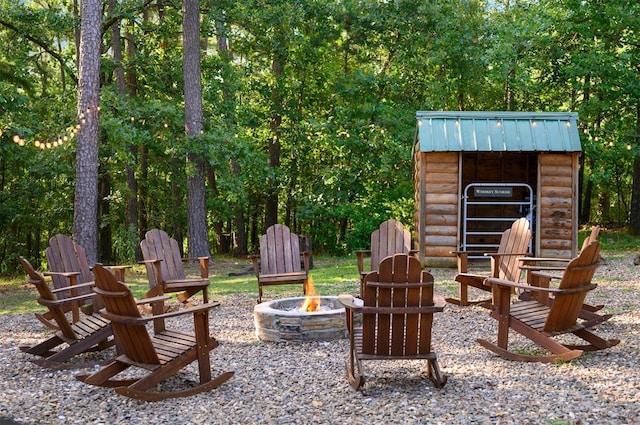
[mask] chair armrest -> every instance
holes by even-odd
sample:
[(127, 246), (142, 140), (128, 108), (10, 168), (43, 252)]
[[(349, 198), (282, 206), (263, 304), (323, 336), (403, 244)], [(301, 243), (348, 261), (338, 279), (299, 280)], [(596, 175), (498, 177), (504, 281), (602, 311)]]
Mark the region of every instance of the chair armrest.
[(59, 272), (47, 271), (43, 273), (46, 276), (58, 276), (67, 277), (78, 276), (82, 273), (78, 272)]
[(565, 270), (566, 266), (554, 266), (548, 265), (550, 266), (538, 265), (522, 265), (518, 267), (520, 270), (531, 271), (541, 271), (545, 270), (556, 271), (561, 271)]
[(135, 301), (137, 305), (148, 304), (169, 300), (172, 297), (168, 296), (154, 296), (156, 297), (143, 298)]
[(364, 256), (367, 254), (371, 254), (371, 249), (366, 249), (368, 250), (357, 250), (353, 252), (355, 253), (357, 258), (357, 262), (358, 272), (361, 277), (364, 272)]
[(44, 299), (40, 297), (37, 298), (37, 302), (42, 305), (47, 307), (60, 306), (64, 306), (78, 301), (82, 301), (93, 298), (95, 294), (91, 293), (86, 294), (53, 300)]
[(365, 305), (362, 299), (356, 298), (349, 294), (340, 294), (338, 297), (339, 302), (346, 308), (350, 310), (359, 311)]
[(524, 258), (519, 258), (518, 261), (527, 262), (563, 262), (568, 263), (571, 259), (552, 257), (522, 257)]
[(200, 257), (185, 257), (181, 259), (184, 262), (191, 261), (195, 261), (210, 260), (210, 257), (208, 256), (202, 256)]
[(153, 264), (158, 263), (164, 260), (160, 259), (149, 259), (147, 260), (142, 260), (138, 261), (138, 264)]
[(496, 278), (487, 278), (487, 280), (492, 286), (495, 285), (505, 287), (527, 290), (533, 292), (542, 292), (554, 294), (556, 296), (566, 294), (570, 294), (578, 292), (585, 292), (593, 289), (597, 287), (597, 284), (591, 283), (577, 287), (564, 289), (552, 288), (540, 286), (533, 286)]
[(201, 256), (199, 257), (191, 257), (181, 258), (182, 262), (195, 261), (199, 262), (200, 272), (200, 276), (203, 278), (208, 278), (209, 272), (209, 268), (210, 256)]
[(449, 251), (449, 253), (454, 254), (457, 256), (480, 255), (485, 255), (490, 254), (485, 251), (479, 251), (459, 250), (455, 250), (453, 251)]
[[(563, 277), (562, 276), (554, 274), (549, 273), (545, 273), (541, 270), (536, 270), (538, 271), (532, 271), (532, 275), (533, 275), (541, 279), (547, 279), (545, 280), (556, 279), (560, 279)], [(564, 270), (564, 268), (561, 269)]]
[(353, 252), (357, 255), (371, 254), (371, 250), (370, 249), (366, 249), (364, 250), (356, 250)]
[(133, 324), (146, 323), (158, 319), (164, 319), (189, 314), (194, 314), (203, 311), (207, 311), (221, 304), (218, 302), (210, 302), (212, 303), (203, 304), (176, 311), (155, 315), (151, 315), (143, 317), (139, 317), (123, 316), (110, 313), (104, 309), (100, 310), (100, 313), (104, 318), (115, 322)]
[(491, 253), (484, 253), (485, 256), (490, 256), (495, 258), (513, 256), (518, 256), (524, 258), (526, 258), (527, 253), (501, 253), (493, 252)]
[(69, 287), (57, 288), (51, 289), (51, 293), (55, 294), (66, 291), (75, 290), (85, 288), (92, 288), (96, 285), (95, 284), (94, 282), (85, 282), (85, 283), (68, 286)]

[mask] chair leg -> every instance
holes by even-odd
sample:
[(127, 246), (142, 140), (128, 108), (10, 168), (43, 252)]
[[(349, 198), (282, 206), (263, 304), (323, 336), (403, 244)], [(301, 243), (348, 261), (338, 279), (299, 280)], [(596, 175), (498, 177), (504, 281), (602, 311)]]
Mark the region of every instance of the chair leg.
[(441, 373), (438, 364), (437, 360), (434, 355), (434, 358), (428, 360), (429, 368), (429, 376), (432, 381), (437, 388), (443, 388), (447, 382), (447, 376)]
[(20, 350), (27, 353), (40, 356), (45, 357), (55, 354), (56, 353), (50, 350), (64, 343), (62, 339), (57, 336), (52, 336), (46, 340), (36, 345), (32, 346), (23, 345), (19, 346)]
[(595, 351), (604, 349), (612, 347), (620, 343), (620, 339), (614, 339), (606, 340), (596, 335), (590, 331), (586, 329), (581, 329), (571, 332), (591, 344), (585, 345), (565, 345), (565, 347), (572, 349), (578, 349), (586, 351)]

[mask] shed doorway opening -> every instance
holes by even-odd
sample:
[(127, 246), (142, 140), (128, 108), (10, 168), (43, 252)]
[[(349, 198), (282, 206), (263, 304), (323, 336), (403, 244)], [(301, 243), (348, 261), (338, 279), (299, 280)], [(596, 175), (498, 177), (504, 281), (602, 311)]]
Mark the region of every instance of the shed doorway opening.
[[(461, 250), (494, 252), (500, 242), (501, 235), (518, 218), (525, 217), (529, 219), (532, 231), (535, 231), (535, 195), (537, 179), (537, 152), (474, 152), (461, 155), (462, 183), (463, 191), (460, 222)], [(488, 259), (484, 256), (473, 257), (469, 258)], [(532, 243), (529, 251), (533, 251)]]

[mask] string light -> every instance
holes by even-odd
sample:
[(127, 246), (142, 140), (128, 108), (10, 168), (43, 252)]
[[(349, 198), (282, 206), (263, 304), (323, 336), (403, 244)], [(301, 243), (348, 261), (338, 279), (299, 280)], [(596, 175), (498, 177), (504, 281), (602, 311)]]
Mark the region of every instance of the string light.
[[(43, 140), (39, 138), (34, 138), (32, 146), (43, 150), (56, 148), (64, 145), (75, 138), (86, 123), (93, 113), (100, 111), (101, 107), (88, 107), (78, 114), (77, 121), (73, 124), (64, 129), (61, 133), (48, 139)], [(27, 146), (27, 140), (21, 135), (22, 131), (16, 130), (12, 131), (6, 127), (0, 127), (0, 137), (8, 131), (11, 135), (10, 139), (18, 146)], [(133, 123), (140, 122), (143, 126), (146, 122), (146, 118), (138, 118), (132, 115), (128, 118)], [(170, 124), (164, 121), (161, 125), (165, 129), (169, 129)]]
[[(92, 113), (100, 110), (100, 107), (92, 108), (88, 106), (84, 112), (79, 113), (78, 118), (76, 123), (66, 128), (63, 133), (46, 140), (34, 139), (33, 144), (34, 147), (42, 149), (49, 149), (59, 147), (73, 139), (79, 132), (82, 126), (86, 124), (87, 120)], [(19, 146), (26, 146), (26, 140), (18, 131), (14, 131), (11, 138), (14, 143)], [(0, 128), (0, 136), (2, 136), (3, 132)]]

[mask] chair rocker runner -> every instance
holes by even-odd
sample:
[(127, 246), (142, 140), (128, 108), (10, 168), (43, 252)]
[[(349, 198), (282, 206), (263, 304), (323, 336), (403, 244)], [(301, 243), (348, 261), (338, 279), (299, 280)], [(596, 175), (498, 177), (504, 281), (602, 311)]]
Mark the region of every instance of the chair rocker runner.
[[(577, 358), (585, 351), (592, 351), (604, 349), (617, 345), (620, 341), (616, 339), (604, 340), (589, 330), (590, 325), (581, 323), (578, 318), (583, 303), (587, 293), (598, 286), (591, 282), (595, 271), (600, 264), (600, 246), (598, 242), (593, 242), (582, 250), (578, 256), (569, 262), (564, 271), (558, 288), (548, 288), (549, 280), (541, 273), (538, 280), (541, 286), (533, 288), (527, 285), (500, 279), (489, 278), (488, 282), (492, 285), (494, 296), (494, 306), (490, 316), (498, 320), (498, 332), (497, 345), (481, 338), (477, 340), (481, 345), (499, 355), (511, 360), (522, 361), (552, 362), (567, 361)], [(550, 354), (538, 356), (516, 353), (508, 349), (508, 337), (510, 329), (514, 330), (550, 352)], [(534, 300), (511, 303), (512, 288), (527, 289), (540, 293)], [(587, 344), (579, 345), (558, 343), (553, 336), (571, 333), (584, 340)], [(543, 294), (552, 294), (556, 298), (550, 306)]]
[[(362, 285), (364, 281), (364, 277), (371, 271), (376, 271), (379, 263), (383, 259), (394, 254), (403, 253), (414, 255), (417, 251), (411, 249), (411, 235), (409, 230), (405, 229), (402, 223), (396, 220), (390, 219), (380, 224), (379, 228), (372, 232), (370, 238), (370, 249), (355, 251), (362, 292)], [(365, 270), (365, 261), (364, 259), (366, 254), (370, 255), (370, 266), (369, 270)]]
[[(182, 258), (178, 243), (175, 239), (169, 237), (166, 232), (156, 229), (152, 229), (145, 234), (145, 238), (140, 243), (141, 250), (146, 268), (150, 289), (143, 298), (179, 292), (178, 301), (185, 303), (195, 294), (202, 291), (204, 304), (208, 302), (208, 295), (207, 290), (210, 282), (208, 276), (209, 257)], [(199, 261), (200, 277), (187, 277), (182, 264), (187, 261)], [(155, 310), (154, 315), (160, 312)]]
[[(349, 295), (341, 295), (339, 299), (346, 309), (346, 323), (349, 335), (350, 347), (349, 360), (347, 366), (348, 381), (355, 390), (359, 388), (365, 383), (362, 362), (366, 360), (428, 360), (428, 375), (436, 387), (441, 388), (446, 384), (447, 378), (441, 372), (438, 365), (436, 353), (431, 349), (431, 334), (434, 313), (444, 311), (444, 299), (438, 297), (434, 305), (433, 276), (422, 269), (419, 260), (407, 254), (396, 254), (382, 260), (376, 272), (365, 275), (363, 299), (359, 300)], [(355, 315), (362, 315), (361, 325), (357, 325), (354, 320)]]
[(311, 252), (305, 251), (301, 253), (298, 235), (292, 233), (288, 227), (280, 224), (274, 224), (267, 229), (265, 234), (260, 237), (260, 255), (250, 255), (253, 265), (254, 273), (258, 281), (258, 303), (262, 303), (263, 286), (303, 283), (303, 293), (307, 294), (308, 278)]
[[(209, 310), (220, 303), (214, 302), (187, 308), (174, 312), (161, 314), (162, 319), (192, 313), (195, 331), (193, 334), (175, 330), (166, 330), (152, 335), (147, 331), (146, 323), (159, 317), (141, 317), (130, 289), (123, 282), (118, 282), (111, 273), (100, 265), (95, 265), (94, 270), (96, 278), (96, 290), (103, 298), (105, 309), (100, 313), (112, 323), (117, 346), (121, 354), (100, 370), (90, 375), (78, 375), (77, 379), (88, 384), (106, 387), (115, 387), (116, 392), (125, 396), (145, 401), (155, 401), (170, 398), (189, 396), (216, 388), (233, 376), (233, 372), (226, 372), (212, 379), (209, 352), (218, 346), (218, 341), (209, 334)], [(198, 362), (200, 380), (197, 386), (174, 392), (155, 392), (150, 390), (165, 379), (173, 375), (194, 361)], [(126, 379), (114, 379), (117, 374), (133, 366), (149, 372), (138, 378)]]
[[(519, 281), (520, 272), (519, 265), (519, 257), (529, 255), (528, 250), (529, 244), (532, 238), (529, 221), (524, 217), (515, 221), (510, 228), (504, 231), (498, 248), (496, 252), (490, 252), (454, 251), (458, 258), (458, 274), (453, 279), (459, 283), (459, 299), (451, 298), (446, 298), (446, 302), (462, 306), (466, 306), (471, 304), (490, 305), (490, 299), (468, 301), (468, 288), (471, 287), (490, 292), (491, 288), (486, 279), (490, 277), (514, 281)], [(491, 271), (489, 276), (468, 272), (468, 256), (473, 254), (491, 256)]]
[[(102, 350), (113, 346), (112, 329), (110, 322), (97, 314), (83, 315), (73, 323), (65, 313), (69, 304), (80, 303), (91, 298), (94, 294), (71, 296), (71, 292), (64, 288), (58, 289), (51, 289), (44, 276), (35, 270), (27, 260), (21, 257), (20, 260), (27, 273), (27, 281), (36, 287), (39, 294), (38, 303), (47, 307), (52, 321), (58, 329), (54, 335), (34, 346), (20, 346), (21, 351), (43, 357), (32, 362), (44, 367), (58, 368), (84, 367), (88, 364), (62, 364), (76, 355), (82, 353)], [(83, 289), (93, 287), (94, 282), (76, 285)], [(56, 351), (54, 349), (63, 345), (67, 346)]]

